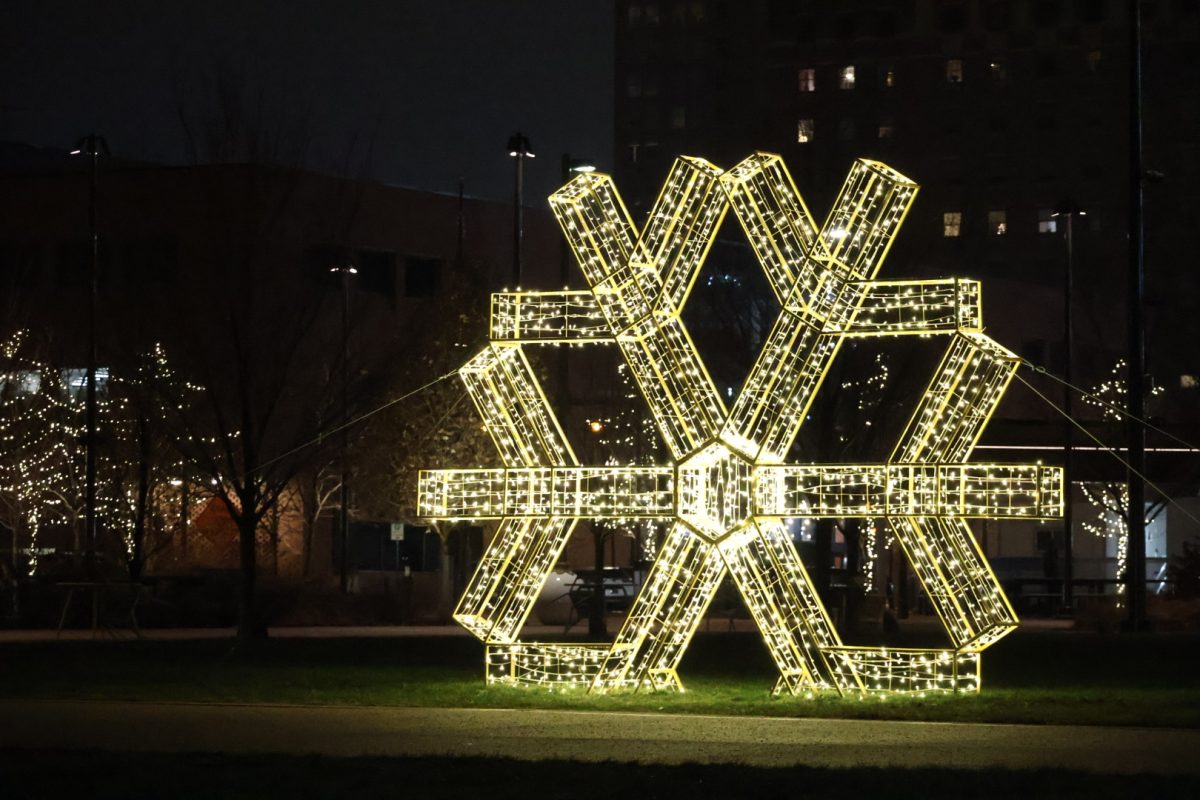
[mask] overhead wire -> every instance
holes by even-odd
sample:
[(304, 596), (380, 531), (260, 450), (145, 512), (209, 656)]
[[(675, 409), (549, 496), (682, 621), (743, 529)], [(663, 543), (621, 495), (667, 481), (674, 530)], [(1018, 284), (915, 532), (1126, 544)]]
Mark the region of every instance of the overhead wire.
[(457, 368), (416, 388), (398, 397), (391, 399), (377, 407), (343, 423), (327, 431), (323, 431), (313, 438), (298, 445), (258, 465), (253, 472), (258, 472), (275, 463), (307, 448), (323, 442), (325, 438), (357, 424), (386, 409), (426, 390), (441, 382), (458, 374)]
[(1122, 457), (1112, 448), (1107, 445), (1030, 383), (1018, 373), (1014, 376), (1041, 399), (1090, 439), (1103, 450), (1110, 454), (1128, 470), (1141, 479), (1163, 497), (1166, 502), (1174, 506), (1183, 514), (1200, 527), (1200, 520), (1147, 476), (1133, 467), (1126, 459)]

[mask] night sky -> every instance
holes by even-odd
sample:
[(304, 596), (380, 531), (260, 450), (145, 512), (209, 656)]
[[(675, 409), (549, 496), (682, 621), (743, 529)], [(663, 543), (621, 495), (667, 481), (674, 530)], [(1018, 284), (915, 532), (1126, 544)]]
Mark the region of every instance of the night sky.
[(608, 0), (480, 0), (337, 2), (330, 0), (208, 0), (201, 2), (142, 0), (91, 3), (56, 0), (5, 0), (0, 40), (0, 140), (67, 148), (90, 129), (106, 135), (114, 156), (179, 164), (193, 159), (188, 133), (201, 140), (218, 118), (217, 86), (236, 86), (252, 127), (286, 143), (265, 149), (293, 162), (302, 148), (304, 162), (314, 169), (437, 191), (453, 191), (462, 175), (469, 195), (506, 199), (511, 195), (512, 169), (504, 148), (508, 135), (519, 128), (530, 138), (538, 158), (527, 166), (527, 202), (539, 205), (559, 181), (559, 156), (566, 151), (611, 168), (612, 116), (612, 12)]

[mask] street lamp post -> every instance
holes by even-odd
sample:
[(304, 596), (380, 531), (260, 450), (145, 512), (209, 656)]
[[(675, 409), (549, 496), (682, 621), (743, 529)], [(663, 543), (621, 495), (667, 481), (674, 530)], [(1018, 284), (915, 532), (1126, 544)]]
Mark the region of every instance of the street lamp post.
[(340, 548), (339, 571), (340, 588), (343, 593), (348, 592), (349, 497), (348, 430), (349, 426), (348, 411), (348, 386), (350, 278), (358, 272), (353, 265), (343, 265), (330, 268), (330, 273), (340, 273), (342, 286), (342, 340), (341, 391), (341, 461), (339, 531)]
[(521, 285), (522, 271), (523, 224), (523, 166), (526, 158), (534, 158), (528, 138), (518, 131), (508, 139), (508, 154), (515, 160), (514, 211), (514, 252), (512, 270), (512, 289), (516, 290)]
[(89, 192), (89, 235), (91, 244), (88, 319), (88, 351), (86, 371), (85, 427), (85, 567), (89, 578), (96, 578), (97, 510), (96, 486), (97, 482), (97, 381), (97, 320), (99, 265), (99, 251), (97, 207), (98, 161), (102, 150), (106, 156), (109, 152), (105, 138), (92, 133), (80, 139), (72, 155), (85, 155), (90, 159)]
[(1053, 216), (1065, 220), (1064, 236), (1066, 247), (1066, 258), (1063, 287), (1064, 361), (1063, 409), (1064, 413), (1063, 497), (1064, 560), (1062, 602), (1069, 613), (1073, 607), (1073, 525), (1071, 479), (1073, 472), (1073, 432), (1072, 385), (1073, 322), (1072, 312), (1074, 258), (1073, 235), (1073, 221), (1076, 216), (1086, 216), (1086, 212), (1081, 210), (1072, 201), (1062, 201)]
[(1144, 302), (1143, 183), (1146, 176), (1143, 160), (1141, 69), (1141, 2), (1130, 2), (1129, 7), (1128, 29), (1130, 53), (1130, 89), (1129, 260), (1127, 300), (1128, 306), (1128, 387), (1127, 396), (1128, 464), (1128, 550), (1126, 571), (1128, 612), (1128, 629), (1135, 632), (1146, 628), (1145, 602), (1146, 592), (1145, 542), (1145, 434), (1142, 424), (1144, 417), (1144, 375), (1145, 367), (1143, 306)]

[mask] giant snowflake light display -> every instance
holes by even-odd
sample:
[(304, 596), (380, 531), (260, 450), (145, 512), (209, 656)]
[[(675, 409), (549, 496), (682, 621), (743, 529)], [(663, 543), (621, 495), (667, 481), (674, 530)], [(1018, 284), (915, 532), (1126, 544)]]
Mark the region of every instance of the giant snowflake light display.
[[(967, 518), (1045, 518), (1061, 515), (1061, 469), (1041, 466), (966, 462), (1016, 368), (1018, 358), (982, 333), (979, 284), (969, 280), (878, 281), (874, 279), (916, 193), (918, 186), (884, 164), (860, 159), (854, 165), (824, 226), (818, 229), (779, 156), (759, 152), (726, 172), (699, 158), (678, 158), (640, 235), (607, 175), (579, 175), (549, 198), (552, 206), (591, 290), (492, 295), (491, 343), (460, 371), (504, 462), (504, 468), (421, 472), (419, 512), (429, 519), (501, 519), (499, 527), (455, 612), (455, 619), (487, 644), (488, 681), (562, 687), (682, 689), (676, 668), (721, 580), (731, 574), (780, 671), (777, 693), (978, 691), (980, 651), (1015, 628), (1017, 618), (968, 527)], [(926, 651), (842, 645), (783, 524), (784, 518), (887, 517), (949, 637), (952, 648)], [(887, 463), (876, 464), (790, 464), (785, 461), (815, 394), (846, 337), (946, 335), (950, 345)], [(670, 520), (670, 526), (630, 613), (612, 644), (544, 644), (518, 641), (519, 632), (577, 520), (615, 517)], [(527, 344), (614, 344), (619, 348), (675, 461), (668, 466), (580, 466), (521, 349)], [(679, 316), (724, 215), (732, 208), (765, 271), (782, 310), (732, 408), (726, 408)]]

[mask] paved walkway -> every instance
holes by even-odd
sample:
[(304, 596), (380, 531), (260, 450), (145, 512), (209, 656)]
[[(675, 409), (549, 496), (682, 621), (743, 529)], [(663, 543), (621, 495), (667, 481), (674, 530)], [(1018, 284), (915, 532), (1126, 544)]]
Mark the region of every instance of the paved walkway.
[(650, 763), (739, 763), (760, 766), (806, 765), (832, 767), (875, 766), (974, 768), (1062, 768), (1103, 773), (1157, 773), (1200, 774), (1200, 730), (969, 724), (520, 710), (194, 704), (0, 700), (0, 747), (96, 748), (123, 751), (321, 754), (336, 756), (377, 755), (497, 756), (528, 760), (549, 758)]

